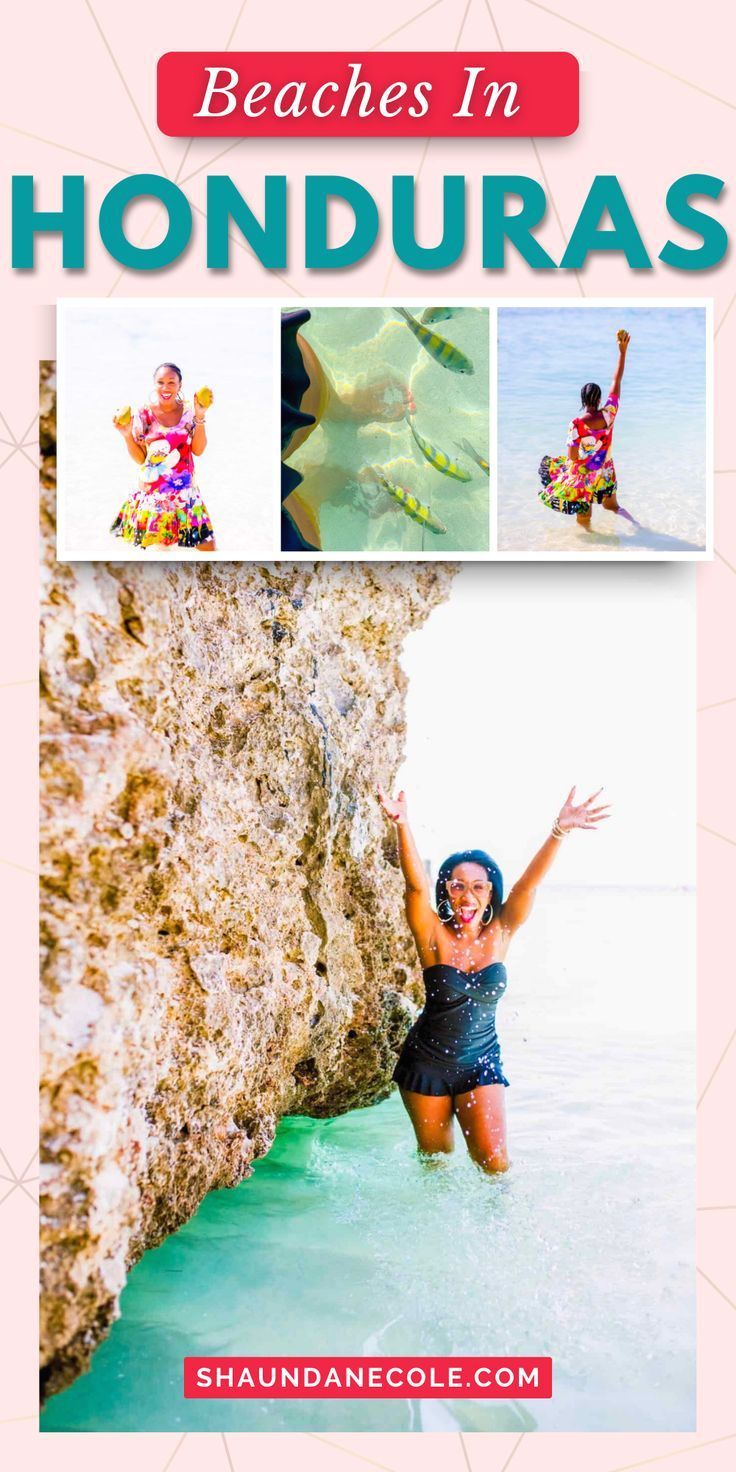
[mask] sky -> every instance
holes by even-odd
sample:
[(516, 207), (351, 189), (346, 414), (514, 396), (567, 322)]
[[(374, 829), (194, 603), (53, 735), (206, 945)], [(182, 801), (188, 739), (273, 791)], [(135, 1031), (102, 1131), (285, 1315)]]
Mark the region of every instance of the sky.
[(695, 642), (695, 589), (693, 569), (684, 564), (566, 566), (535, 564), (507, 565), (466, 564), (456, 577), (449, 600), (431, 613), (423, 628), (408, 635), (402, 662), (409, 676), (407, 754), (396, 784), (407, 791), (410, 818), (422, 855), (436, 866), (446, 854), (462, 847), (483, 847), (497, 860), (509, 887), (541, 845), (573, 782), (583, 798), (602, 786), (614, 812), (598, 832), (574, 832), (564, 843), (549, 882), (576, 885), (678, 886), (694, 884)]

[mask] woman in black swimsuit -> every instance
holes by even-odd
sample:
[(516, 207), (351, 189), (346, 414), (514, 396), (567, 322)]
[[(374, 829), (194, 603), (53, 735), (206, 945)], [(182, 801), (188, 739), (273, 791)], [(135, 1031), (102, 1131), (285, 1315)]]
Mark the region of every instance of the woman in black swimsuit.
[(530, 915), (537, 888), (551, 867), (562, 841), (573, 828), (594, 829), (608, 814), (608, 805), (594, 806), (598, 793), (575, 806), (575, 787), (570, 791), (547, 839), (504, 901), (502, 873), (486, 853), (471, 849), (451, 855), (440, 868), (436, 886), (437, 911), (432, 908), (425, 870), (409, 826), (404, 792), (391, 801), (379, 787), (378, 794), (384, 813), (396, 825), (401, 866), (406, 885), (406, 913), (424, 971), (426, 998), (424, 1009), (406, 1038), (393, 1075), (414, 1128), (419, 1149), (424, 1155), (451, 1152), (454, 1144), (453, 1115), (459, 1118), (471, 1157), (483, 1169), (492, 1173), (508, 1170), (504, 1094), (508, 1081), (504, 1076), (495, 1025), (496, 1006), (508, 985), (504, 959), (512, 936)]

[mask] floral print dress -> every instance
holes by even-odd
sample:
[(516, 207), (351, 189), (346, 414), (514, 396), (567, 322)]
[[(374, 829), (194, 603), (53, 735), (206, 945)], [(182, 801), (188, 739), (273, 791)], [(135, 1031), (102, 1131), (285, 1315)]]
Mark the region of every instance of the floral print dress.
[(150, 406), (141, 407), (134, 415), (132, 433), (137, 443), (146, 448), (146, 459), (139, 467), (138, 487), (124, 503), (111, 527), (111, 533), (144, 548), (152, 545), (193, 547), (214, 537), (212, 524), (196, 485), (192, 439), (196, 427), (193, 406), (185, 401), (178, 423), (168, 428), (160, 424)]
[(567, 514), (589, 511), (594, 501), (599, 504), (605, 496), (613, 494), (617, 487), (616, 472), (610, 452), (614, 423), (619, 407), (619, 397), (611, 393), (600, 411), (605, 423), (605, 428), (592, 432), (583, 418), (572, 419), (568, 429), (567, 447), (578, 446), (578, 460), (573, 460), (566, 454), (554, 457), (545, 456), (538, 468), (543, 487), (538, 491), (539, 499), (549, 508)]

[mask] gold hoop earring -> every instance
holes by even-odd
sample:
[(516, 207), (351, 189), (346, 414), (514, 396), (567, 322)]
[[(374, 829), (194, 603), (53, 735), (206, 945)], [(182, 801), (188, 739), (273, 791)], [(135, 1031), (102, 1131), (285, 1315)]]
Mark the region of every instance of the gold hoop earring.
[[(492, 922), (494, 915), (493, 905), (489, 904), (481, 919), (481, 925), (484, 929)], [(487, 912), (488, 918), (484, 918)]]

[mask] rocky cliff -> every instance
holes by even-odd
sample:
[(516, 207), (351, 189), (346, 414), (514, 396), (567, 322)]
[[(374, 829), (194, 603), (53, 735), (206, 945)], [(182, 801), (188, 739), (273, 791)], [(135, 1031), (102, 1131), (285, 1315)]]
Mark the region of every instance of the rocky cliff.
[(437, 566), (168, 564), (64, 565), (54, 562), (54, 365), (42, 371), (42, 511), (45, 547), (42, 636), (43, 942), (42, 1045), (42, 1358), (47, 1393), (60, 1389), (81, 1371), (114, 1317), (128, 1266), (189, 1217), (208, 1190), (238, 1183), (271, 1144), (278, 1119), (286, 1113), (331, 1114), (374, 1101), (384, 1095), (418, 977), (404, 919), (394, 840), (374, 801), (376, 779), (391, 783), (403, 752), (405, 679), (398, 662), (403, 639), (447, 593), (452, 570)]

